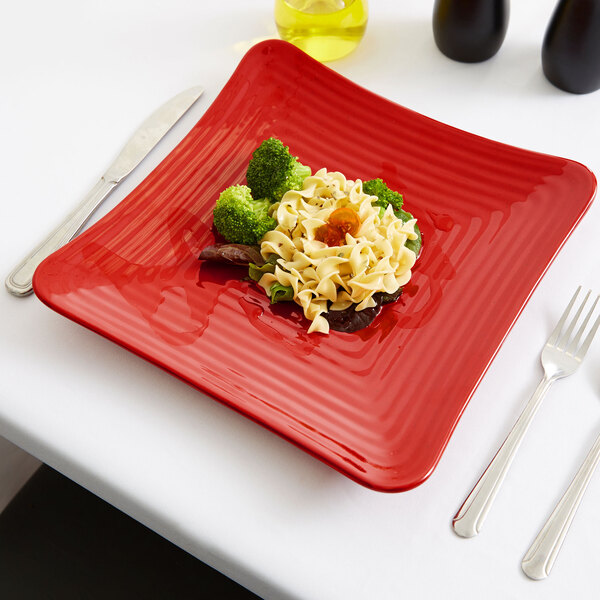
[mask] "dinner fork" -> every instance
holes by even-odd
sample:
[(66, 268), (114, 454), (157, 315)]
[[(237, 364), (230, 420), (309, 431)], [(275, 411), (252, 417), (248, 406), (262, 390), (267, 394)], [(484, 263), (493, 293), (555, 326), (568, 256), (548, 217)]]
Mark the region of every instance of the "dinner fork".
[(598, 317), (587, 334), (583, 342), (581, 340), (600, 297), (596, 298), (574, 336), (573, 333), (591, 293), (589, 290), (573, 317), (568, 321), (572, 309), (581, 290), (579, 286), (545, 345), (542, 352), (541, 359), (544, 375), (533, 395), (495, 456), (455, 516), (452, 523), (454, 531), (461, 537), (472, 537), (478, 534), (506, 475), (520, 444), (548, 389), (556, 380), (573, 374), (581, 363), (600, 324), (600, 317)]

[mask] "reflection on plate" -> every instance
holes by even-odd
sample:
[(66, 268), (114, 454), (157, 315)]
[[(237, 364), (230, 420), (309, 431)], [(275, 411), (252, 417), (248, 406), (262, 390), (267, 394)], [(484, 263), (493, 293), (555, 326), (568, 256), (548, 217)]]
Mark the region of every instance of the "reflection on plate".
[[(558, 250), (590, 205), (595, 189), (595, 177), (579, 163), (499, 144), (431, 120), (364, 90), (283, 41), (268, 41), (252, 47), (210, 109), (177, 148), (114, 210), (74, 241), (48, 258), (37, 270), (34, 281), (36, 295), (53, 309), (148, 359), (274, 431), (360, 483), (381, 491), (403, 491), (422, 483), (434, 469), (472, 393), (520, 311)], [(198, 252), (213, 241), (211, 211), (220, 189), (243, 180), (248, 157), (261, 140), (272, 135), (282, 139), (305, 165), (339, 170), (351, 178), (382, 178), (405, 195), (405, 207), (417, 217), (426, 243), (412, 279), (400, 301), (386, 307), (370, 327), (354, 334), (307, 335), (300, 308), (269, 304), (263, 292), (242, 278), (240, 268), (198, 263)]]

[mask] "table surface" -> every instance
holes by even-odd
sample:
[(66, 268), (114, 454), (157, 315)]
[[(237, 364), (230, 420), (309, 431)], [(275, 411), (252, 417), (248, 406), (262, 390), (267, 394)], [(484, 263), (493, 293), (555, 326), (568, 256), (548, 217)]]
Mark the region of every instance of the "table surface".
[[(479, 538), (462, 540), (451, 532), (450, 520), (505, 436), (541, 376), (539, 351), (576, 285), (600, 288), (600, 207), (596, 201), (551, 265), (473, 396), (436, 470), (422, 486), (402, 494), (383, 494), (361, 487), (285, 441), (125, 350), (50, 311), (34, 297), (19, 299), (0, 293), (0, 434), (203, 560), (265, 598), (349, 599), (414, 597), (425, 598), (590, 598), (594, 589), (600, 517), (592, 498), (600, 493), (600, 478), (592, 481), (550, 579), (532, 583), (520, 571), (520, 559), (570, 481), (600, 428), (600, 343), (596, 343), (579, 372), (553, 387), (521, 449)], [(98, 217), (124, 198), (179, 141), (210, 105), (247, 49), (257, 40), (275, 36), (271, 1), (212, 3), (181, 0), (80, 2), (10, 2), (0, 25), (1, 110), (3, 117), (0, 167), (2, 183), (0, 272), (5, 274), (92, 186), (139, 123), (161, 103), (183, 89), (199, 84), (207, 89), (204, 97), (104, 204)], [(354, 54), (329, 65), (355, 82), (420, 113), (483, 136), (525, 148), (576, 159), (600, 174), (600, 92), (577, 97), (557, 90), (542, 77), (539, 49), (554, 0), (513, 4), (507, 37), (499, 54), (485, 64), (467, 65), (450, 61), (436, 49), (431, 35), (431, 2), (379, 0), (371, 3), (368, 33)]]

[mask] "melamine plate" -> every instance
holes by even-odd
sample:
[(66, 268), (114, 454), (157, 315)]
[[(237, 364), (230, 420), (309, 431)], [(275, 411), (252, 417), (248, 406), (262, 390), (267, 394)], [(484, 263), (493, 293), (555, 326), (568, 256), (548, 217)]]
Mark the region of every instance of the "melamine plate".
[[(358, 482), (378, 490), (403, 491), (422, 483), (433, 471), (471, 395), (549, 264), (588, 208), (595, 192), (595, 177), (579, 163), (497, 143), (436, 122), (363, 89), (284, 42), (271, 40), (252, 47), (210, 108), (182, 142), (128, 197), (95, 225), (46, 260), (36, 271), (34, 285), (37, 296), (53, 309), (151, 361), (287, 439)], [(386, 307), (369, 328), (356, 333), (306, 334), (307, 324), (297, 306), (270, 305), (262, 291), (244, 278), (244, 269), (198, 262), (199, 250), (213, 242), (212, 209), (219, 192), (231, 184), (242, 183), (251, 151), (268, 136), (279, 137), (304, 164), (341, 171), (353, 180), (380, 177), (404, 194), (406, 208), (417, 217), (425, 240), (422, 255), (400, 301)]]

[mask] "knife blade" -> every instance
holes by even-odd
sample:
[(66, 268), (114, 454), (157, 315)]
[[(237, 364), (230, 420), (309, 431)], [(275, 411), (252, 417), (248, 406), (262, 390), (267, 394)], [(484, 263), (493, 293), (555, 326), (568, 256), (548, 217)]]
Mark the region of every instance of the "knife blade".
[(28, 296), (33, 290), (32, 279), (36, 268), (45, 258), (76, 236), (95, 211), (118, 184), (137, 167), (164, 136), (191, 107), (202, 94), (203, 88), (196, 86), (179, 94), (157, 109), (151, 116), (147, 118), (126, 143), (117, 157), (97, 183), (81, 202), (46, 238), (13, 269), (6, 279), (5, 284), (8, 291), (18, 297)]

